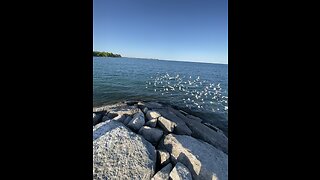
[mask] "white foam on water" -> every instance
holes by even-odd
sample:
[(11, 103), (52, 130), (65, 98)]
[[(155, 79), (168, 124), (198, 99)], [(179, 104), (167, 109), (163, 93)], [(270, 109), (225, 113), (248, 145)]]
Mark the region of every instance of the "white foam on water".
[(192, 80), (192, 76), (182, 76), (179, 74), (172, 74), (172, 75), (167, 72), (164, 74), (160, 74), (159, 71), (155, 77), (150, 77), (150, 80), (146, 82), (146, 87), (147, 89), (149, 84), (156, 94), (158, 92), (163, 96), (167, 96), (176, 102), (178, 100), (173, 97), (177, 95), (182, 97), (179, 101), (187, 107), (191, 109), (198, 109), (215, 112), (228, 112), (228, 96), (222, 95), (222, 91), (224, 94), (228, 91), (222, 88), (220, 82), (210, 82), (207, 80), (201, 80), (201, 77), (199, 75), (193, 76), (197, 78), (193, 79)]

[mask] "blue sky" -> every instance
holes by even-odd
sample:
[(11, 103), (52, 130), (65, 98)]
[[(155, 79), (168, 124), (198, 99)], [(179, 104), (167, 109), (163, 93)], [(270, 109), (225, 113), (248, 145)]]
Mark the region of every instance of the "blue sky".
[(120, 54), (126, 57), (153, 58), (159, 59), (200, 62), (219, 63), (228, 64), (228, 5), (227, 0), (94, 0), (93, 33), (93, 49), (97, 51), (106, 51)]

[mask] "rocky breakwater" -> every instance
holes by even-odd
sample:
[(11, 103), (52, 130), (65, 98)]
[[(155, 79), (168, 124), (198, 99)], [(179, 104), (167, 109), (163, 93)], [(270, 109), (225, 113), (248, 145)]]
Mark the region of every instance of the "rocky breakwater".
[(203, 123), (201, 119), (167, 105), (154, 102), (147, 102), (130, 101), (96, 108), (93, 109), (93, 179), (114, 179), (165, 180), (169, 179), (176, 180), (204, 180), (209, 179), (224, 180), (228, 180), (228, 138), (224, 135), (222, 131), (213, 125), (209, 126)]

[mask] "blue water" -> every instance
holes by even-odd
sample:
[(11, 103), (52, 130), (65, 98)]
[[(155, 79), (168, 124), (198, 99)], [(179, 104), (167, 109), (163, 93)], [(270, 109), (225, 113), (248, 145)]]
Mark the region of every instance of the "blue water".
[(211, 122), (225, 122), (217, 125), (226, 131), (228, 116), (228, 65), (222, 64), (199, 63), (158, 60), (131, 58), (127, 58), (93, 57), (93, 105), (94, 107), (113, 103), (126, 100), (151, 100), (165, 103), (176, 106), (186, 111), (205, 118)]

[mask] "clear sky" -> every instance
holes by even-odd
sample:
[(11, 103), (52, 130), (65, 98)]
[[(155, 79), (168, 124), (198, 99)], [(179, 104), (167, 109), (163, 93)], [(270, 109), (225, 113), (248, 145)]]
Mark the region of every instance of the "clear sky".
[(120, 54), (125, 57), (154, 58), (158, 59), (188, 61), (218, 63), (228, 64), (228, 4), (227, 0), (94, 0), (93, 33), (93, 49), (97, 51), (106, 51)]

